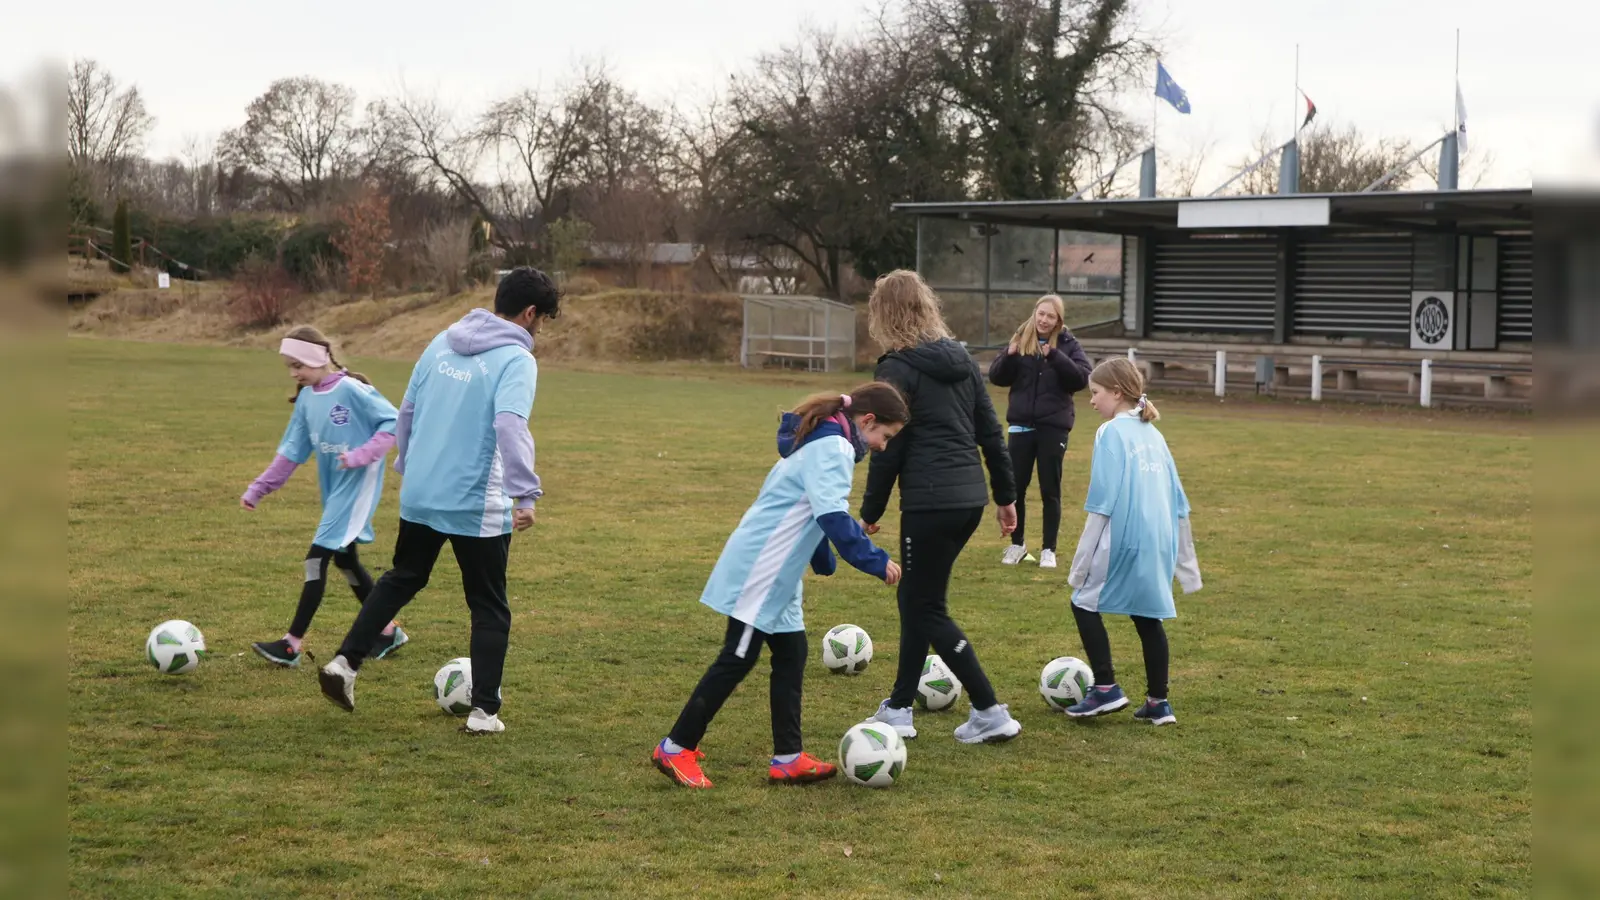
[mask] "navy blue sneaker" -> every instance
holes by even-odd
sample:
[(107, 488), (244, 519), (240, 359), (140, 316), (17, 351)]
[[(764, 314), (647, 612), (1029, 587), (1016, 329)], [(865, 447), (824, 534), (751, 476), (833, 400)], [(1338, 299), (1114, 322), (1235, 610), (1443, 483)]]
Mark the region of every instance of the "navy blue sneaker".
[(1065, 710), (1067, 715), (1073, 717), (1089, 717), (1107, 714), (1124, 708), (1130, 703), (1120, 686), (1113, 685), (1109, 691), (1103, 691), (1096, 687), (1087, 692), (1083, 700)]
[(1169, 700), (1163, 699), (1158, 701), (1149, 700), (1135, 712), (1134, 718), (1139, 721), (1148, 722), (1153, 725), (1158, 725), (1176, 724), (1176, 719)]

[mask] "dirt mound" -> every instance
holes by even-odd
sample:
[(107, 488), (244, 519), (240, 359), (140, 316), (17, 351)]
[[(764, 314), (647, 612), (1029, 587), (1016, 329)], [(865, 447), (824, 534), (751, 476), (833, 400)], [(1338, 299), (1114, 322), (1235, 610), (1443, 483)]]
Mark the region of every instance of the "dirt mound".
[[(738, 361), (742, 318), (741, 300), (735, 295), (668, 293), (639, 290), (615, 290), (565, 297), (561, 317), (546, 327), (539, 340), (540, 359), (606, 359)], [(169, 290), (121, 288), (70, 312), (69, 332), (126, 339), (271, 347), (288, 326), (262, 331), (241, 331), (227, 316), (225, 285), (184, 283)], [(485, 288), (447, 297), (426, 294), (348, 301), (333, 295), (306, 297), (293, 321), (315, 325), (334, 339), (342, 352), (351, 356), (411, 358), (434, 336), (473, 307), (492, 307), (493, 289)]]

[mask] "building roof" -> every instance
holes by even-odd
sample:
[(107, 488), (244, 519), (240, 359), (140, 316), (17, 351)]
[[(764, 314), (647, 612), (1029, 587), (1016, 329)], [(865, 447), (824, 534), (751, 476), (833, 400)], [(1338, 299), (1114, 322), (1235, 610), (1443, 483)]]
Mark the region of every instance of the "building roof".
[[(1532, 230), (1533, 193), (1531, 189), (1516, 189), (1273, 195), (1256, 197), (1152, 198), (1105, 200), (994, 201), (895, 203), (894, 212), (1003, 225), (1063, 228), (1094, 232), (1127, 233), (1203, 228), (1232, 230), (1272, 228), (1276, 213), (1326, 202), (1326, 227), (1336, 229), (1427, 231), (1439, 229), (1469, 231)], [(1193, 225), (1179, 223), (1192, 213), (1220, 209), (1231, 202), (1231, 210), (1251, 209), (1269, 224)]]

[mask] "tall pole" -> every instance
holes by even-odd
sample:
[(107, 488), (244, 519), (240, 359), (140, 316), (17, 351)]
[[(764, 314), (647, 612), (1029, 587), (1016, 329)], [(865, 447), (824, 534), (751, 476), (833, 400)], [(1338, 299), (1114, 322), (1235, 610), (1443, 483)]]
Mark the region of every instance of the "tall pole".
[[(1451, 99), (1452, 103), (1454, 127), (1453, 131), (1459, 142), (1460, 126), (1460, 106), (1456, 101), (1456, 96), (1460, 93), (1459, 80), (1460, 56), (1460, 31), (1459, 26), (1456, 30), (1455, 52), (1454, 93)], [(1459, 143), (1458, 145), (1458, 159), (1459, 157)]]
[(1294, 92), (1290, 108), (1291, 116), (1291, 141), (1297, 141), (1298, 129), (1298, 108), (1300, 93), (1298, 81), (1300, 62), (1300, 47), (1297, 42), (1295, 50)]

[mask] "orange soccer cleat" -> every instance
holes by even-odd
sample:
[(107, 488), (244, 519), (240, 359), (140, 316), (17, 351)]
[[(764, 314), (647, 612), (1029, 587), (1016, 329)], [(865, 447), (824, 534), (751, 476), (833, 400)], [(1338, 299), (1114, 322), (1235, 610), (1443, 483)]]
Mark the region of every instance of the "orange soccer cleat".
[(830, 763), (818, 759), (803, 751), (795, 760), (787, 763), (773, 763), (769, 769), (769, 782), (777, 784), (802, 784), (820, 781), (833, 777), (838, 773), (837, 767)]
[(651, 753), (652, 761), (657, 768), (681, 786), (692, 788), (710, 788), (714, 785), (702, 772), (699, 761), (704, 758), (704, 753), (696, 749), (686, 749), (676, 753), (667, 753), (659, 743)]

